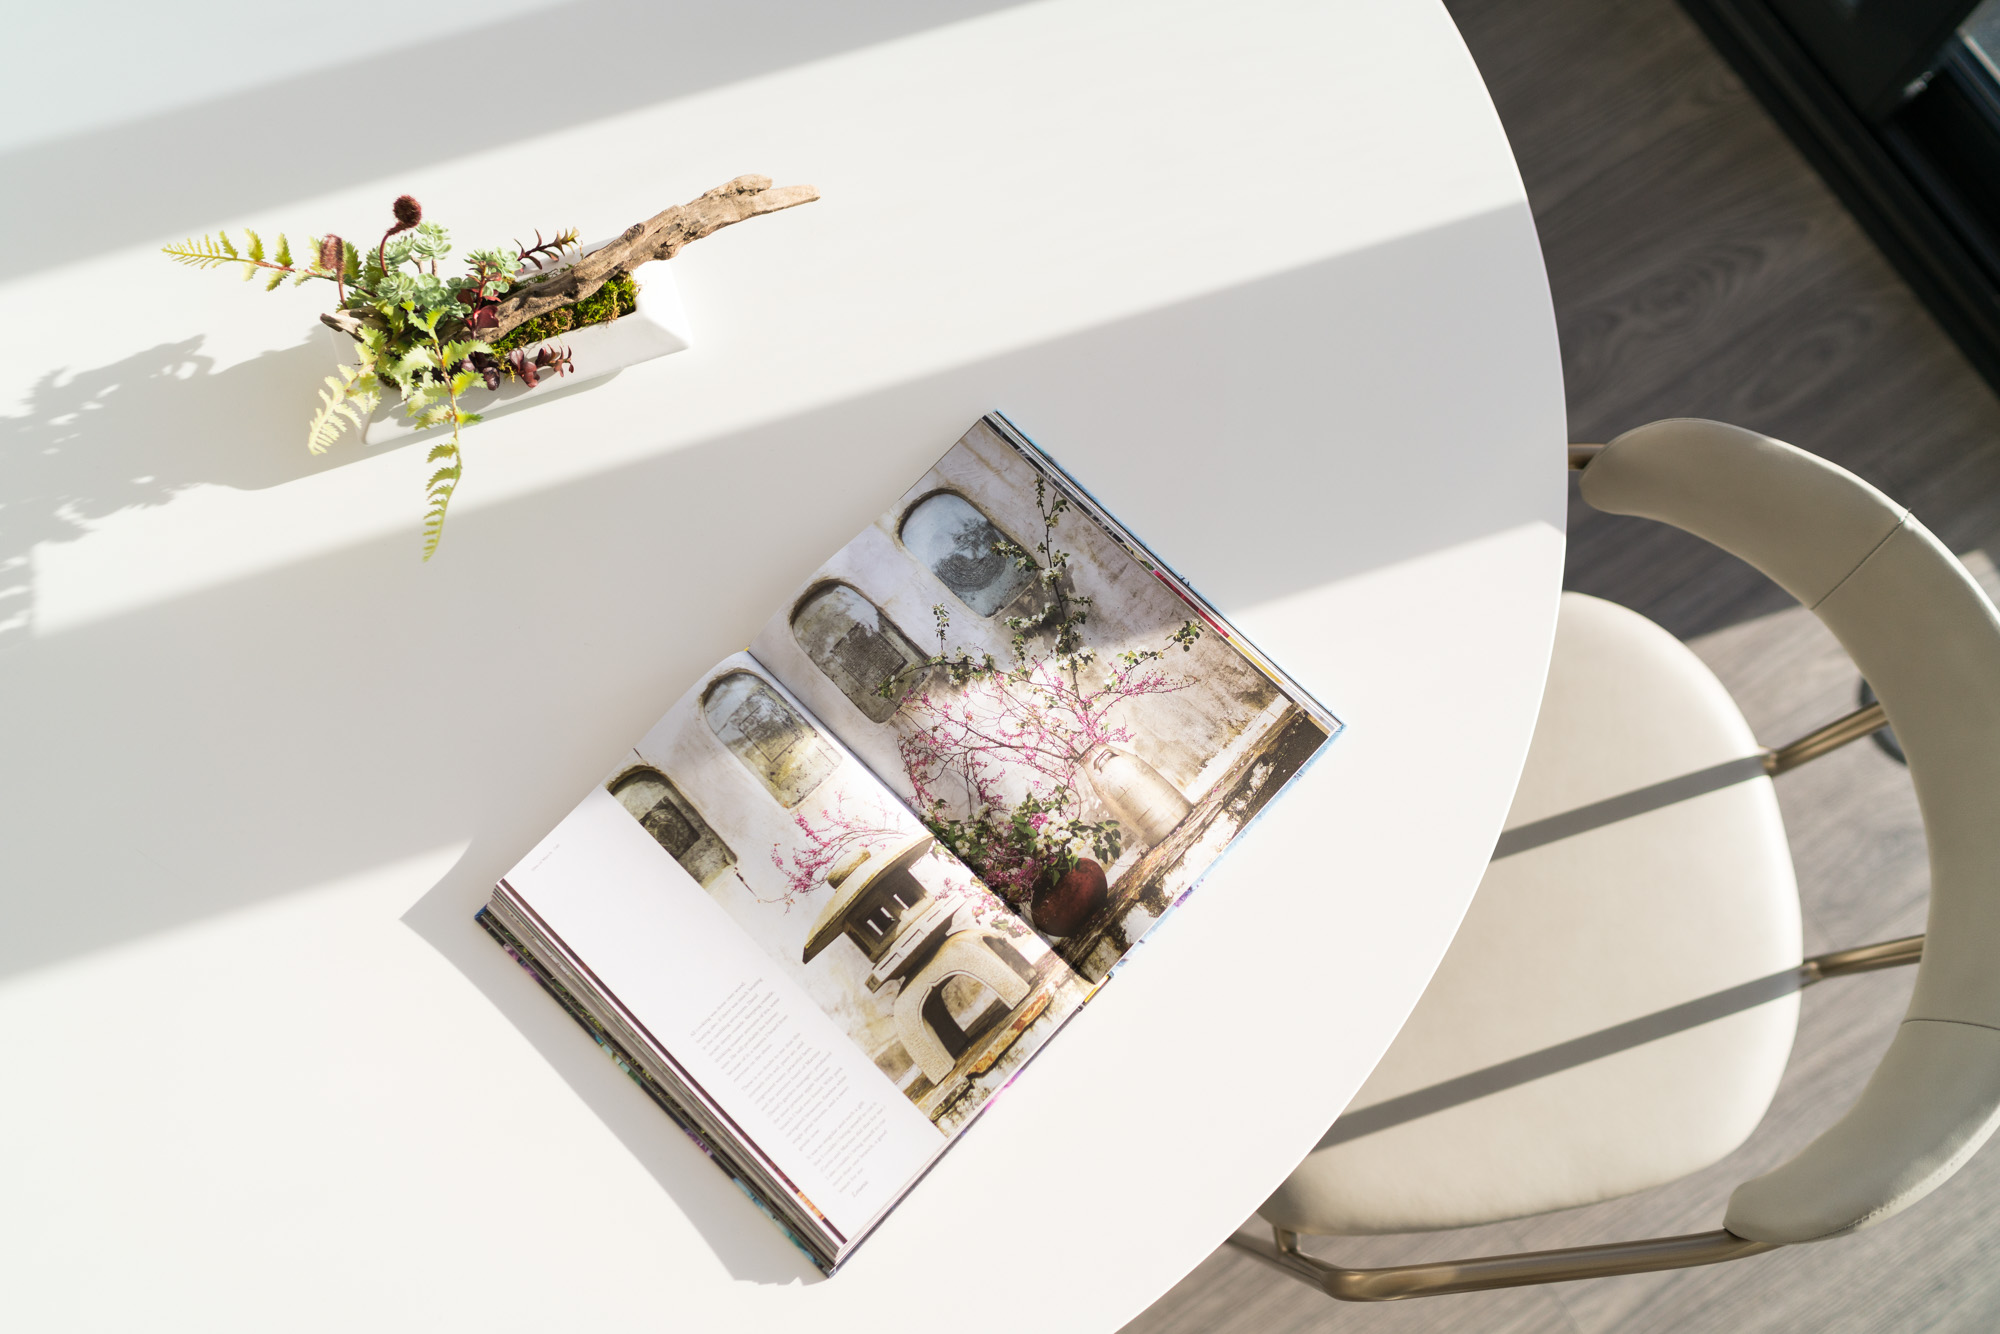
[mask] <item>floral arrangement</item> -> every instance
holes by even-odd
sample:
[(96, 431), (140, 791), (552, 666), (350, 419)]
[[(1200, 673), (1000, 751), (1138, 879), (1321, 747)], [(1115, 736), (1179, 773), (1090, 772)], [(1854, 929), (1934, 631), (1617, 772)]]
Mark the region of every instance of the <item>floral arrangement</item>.
[(308, 430), (308, 449), (321, 454), (349, 427), (362, 428), (388, 388), (399, 393), (406, 417), (419, 429), (450, 425), (451, 438), (433, 447), (426, 462), (439, 464), (427, 482), (424, 559), (435, 555), (450, 499), (462, 474), (461, 429), (481, 419), (460, 406), (460, 397), (476, 382), (495, 389), (503, 375), (534, 385), (545, 370), (560, 375), (573, 365), (567, 349), (544, 348), (532, 360), (519, 349), (499, 348), (479, 336), (495, 325), (498, 299), (519, 281), (527, 263), (539, 269), (577, 243), (573, 229), (534, 246), (470, 251), (462, 276), (439, 276), (438, 266), (453, 250), (446, 228), (423, 221), (419, 201), (403, 194), (391, 206), (395, 220), (366, 258), (339, 235), (312, 238), (296, 259), (283, 232), (270, 253), (257, 233), (249, 230), (240, 249), (226, 233), (163, 248), (172, 259), (198, 268), (240, 264), (246, 281), (267, 274), (266, 290), (316, 279), (335, 283), (343, 329), (357, 339), (357, 361), (327, 378)]
[(423, 559), (436, 553), (448, 507), (463, 473), (461, 430), (482, 419), (460, 402), (476, 384), (496, 390), (504, 379), (535, 387), (544, 377), (574, 370), (570, 349), (544, 340), (571, 328), (612, 320), (633, 310), (637, 289), (629, 271), (645, 262), (671, 258), (683, 245), (743, 219), (818, 199), (813, 186), (773, 188), (769, 177), (743, 176), (628, 229), (614, 241), (557, 270), (578, 239), (574, 228), (533, 244), (470, 250), (460, 272), (439, 272), (453, 250), (447, 229), (425, 220), (418, 200), (403, 194), (392, 205), (393, 221), (373, 247), (365, 251), (338, 235), (314, 236), (296, 253), (283, 232), (271, 248), (252, 230), (239, 246), (226, 232), (162, 248), (175, 261), (201, 269), (239, 266), (246, 281), (264, 276), (266, 291), (316, 280), (334, 284), (337, 304), (321, 321), (354, 339), (357, 359), (327, 378), (308, 430), (308, 449), (320, 454), (350, 427), (361, 429), (387, 392), (397, 393), (408, 421), (421, 430), (450, 426), (451, 436), (429, 450)]
[[(1157, 648), (1119, 653), (1107, 673), (1089, 672), (1098, 655), (1082, 637), (1092, 599), (1074, 593), (1066, 576), (1070, 557), (1055, 544), (1056, 528), (1071, 502), (1038, 479), (1035, 498), (1044, 533), (1032, 551), (1004, 539), (993, 544), (1042, 592), (1042, 605), (1029, 615), (1009, 617), (1012, 663), (1003, 666), (990, 654), (946, 651), (950, 616), (943, 605), (934, 607), (939, 652), (889, 678), (879, 690), (897, 703), (907, 725), (899, 742), (900, 757), (925, 823), (939, 841), (1008, 901), (1021, 906), (1088, 856), (1107, 866), (1122, 852), (1123, 834), (1116, 821), (1085, 820), (1083, 764), (1092, 750), (1131, 741), (1134, 734), (1115, 716), (1129, 699), (1177, 692), (1190, 684), (1160, 666), (1175, 646), (1187, 653), (1201, 636), (1200, 625), (1189, 619)], [(1008, 778), (1026, 779), (1027, 793), (1010, 801), (1005, 792)]]

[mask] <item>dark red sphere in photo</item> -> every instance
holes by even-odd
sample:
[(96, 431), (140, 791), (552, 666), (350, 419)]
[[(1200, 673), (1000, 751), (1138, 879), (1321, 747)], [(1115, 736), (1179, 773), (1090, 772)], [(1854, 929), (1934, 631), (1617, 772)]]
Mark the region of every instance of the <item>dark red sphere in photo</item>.
[(1032, 902), (1033, 925), (1046, 934), (1061, 937), (1072, 935), (1103, 906), (1108, 897), (1107, 877), (1103, 867), (1096, 860), (1081, 859), (1061, 876), (1037, 885)]

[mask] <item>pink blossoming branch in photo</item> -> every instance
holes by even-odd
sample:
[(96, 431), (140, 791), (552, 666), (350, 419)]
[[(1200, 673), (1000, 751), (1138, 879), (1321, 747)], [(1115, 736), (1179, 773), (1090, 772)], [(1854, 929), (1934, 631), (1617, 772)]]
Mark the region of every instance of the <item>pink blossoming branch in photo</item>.
[[(1033, 614), (1008, 617), (1013, 663), (1004, 667), (990, 654), (948, 652), (949, 612), (934, 606), (939, 652), (885, 680), (880, 693), (898, 703), (903, 726), (898, 751), (920, 815), (937, 839), (1009, 902), (1022, 906), (1081, 862), (1094, 858), (1093, 872), (1118, 859), (1124, 834), (1115, 820), (1087, 821), (1082, 772), (1092, 753), (1133, 740), (1134, 734), (1113, 716), (1130, 699), (1178, 692), (1192, 683), (1159, 666), (1174, 646), (1189, 652), (1203, 631), (1188, 620), (1158, 648), (1120, 653), (1103, 683), (1089, 685), (1085, 674), (1098, 655), (1083, 639), (1092, 599), (1074, 592), (1066, 575), (1071, 557), (1055, 544), (1056, 528), (1071, 502), (1038, 477), (1035, 494), (1043, 535), (1032, 551), (1002, 538), (993, 545), (1042, 591), (1043, 603)], [(1009, 782), (1025, 784), (1026, 794), (1009, 799)]]
[[(819, 809), (817, 822), (801, 811), (792, 820), (805, 842), (792, 848), (788, 857), (783, 844), (772, 844), (772, 862), (786, 878), (786, 890), (774, 897), (755, 896), (760, 902), (782, 903), (787, 911), (800, 900), (826, 885), (838, 866), (858, 853), (875, 854), (906, 840), (910, 833), (907, 825), (899, 826), (889, 813), (873, 802), (866, 814), (856, 815), (847, 810), (845, 795), (836, 792), (832, 807)], [(970, 902), (974, 921), (982, 925), (1001, 926), (1015, 921), (1001, 900), (955, 864), (945, 860), (938, 892), (944, 897)]]
[(788, 911), (799, 900), (825, 885), (833, 867), (855, 853), (875, 853), (909, 837), (908, 826), (899, 827), (891, 814), (872, 802), (867, 812), (850, 813), (843, 793), (835, 792), (831, 808), (821, 808), (817, 824), (801, 811), (793, 817), (804, 843), (792, 846), (789, 857), (783, 844), (772, 844), (772, 863), (786, 879), (785, 889), (776, 897), (759, 897), (759, 902), (782, 903)]

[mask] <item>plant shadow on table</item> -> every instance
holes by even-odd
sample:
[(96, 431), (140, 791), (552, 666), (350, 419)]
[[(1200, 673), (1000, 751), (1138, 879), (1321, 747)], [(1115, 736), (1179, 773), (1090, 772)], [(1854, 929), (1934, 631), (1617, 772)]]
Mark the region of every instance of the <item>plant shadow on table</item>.
[(492, 888), (473, 851), (404, 914), (402, 921), (449, 960), (495, 1007), (667, 1193), (735, 1280), (762, 1284), (818, 1283), (826, 1278), (598, 1047), (589, 1035), (473, 921)]
[[(6, 478), (4, 503), (0, 503), (0, 652), (33, 625), (32, 553), (37, 544), (75, 541), (94, 524), (126, 509), (160, 507), (182, 492), (206, 485), (256, 492), (371, 458), (430, 437), (405, 437), (388, 445), (368, 446), (351, 431), (323, 454), (311, 454), (305, 440), (320, 386), (337, 362), (332, 350), (316, 326), (299, 345), (271, 351), (218, 371), (203, 334), (154, 346), (104, 366), (83, 370), (53, 368), (36, 379), (24, 412), (0, 417), (0, 475)], [(529, 401), (538, 404), (610, 383), (609, 375), (575, 386), (553, 385)], [(411, 531), (415, 533), (422, 506), (421, 478), (413, 468), (410, 499)], [(530, 404), (507, 403), (506, 412)]]
[(164, 505), (180, 492), (206, 484), (259, 491), (367, 457), (356, 441), (317, 457), (306, 450), (306, 426), (315, 402), (314, 390), (330, 368), (329, 348), (316, 334), (294, 347), (274, 350), (218, 372), (200, 333), (89, 370), (50, 369), (36, 381), (23, 413), (0, 417), (0, 474), (8, 479), (0, 516), (0, 647), (30, 626), (34, 614), (27, 566), (36, 544), (76, 540), (93, 524), (123, 510)]

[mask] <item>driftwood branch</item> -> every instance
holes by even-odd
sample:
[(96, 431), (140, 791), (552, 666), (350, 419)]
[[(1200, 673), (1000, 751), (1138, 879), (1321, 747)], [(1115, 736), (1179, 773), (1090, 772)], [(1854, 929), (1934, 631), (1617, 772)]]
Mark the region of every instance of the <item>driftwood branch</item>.
[(363, 320), (356, 315), (346, 310), (336, 310), (329, 312), (323, 312), (319, 317), (320, 321), (335, 332), (343, 333), (359, 342), (362, 336)]
[(498, 323), (481, 331), (480, 337), (493, 342), (528, 320), (591, 296), (612, 276), (650, 261), (669, 259), (688, 243), (746, 219), (819, 199), (815, 186), (773, 187), (769, 177), (745, 174), (687, 203), (668, 208), (649, 220), (631, 226), (615, 240), (586, 255), (545, 282), (518, 285), (494, 307)]

